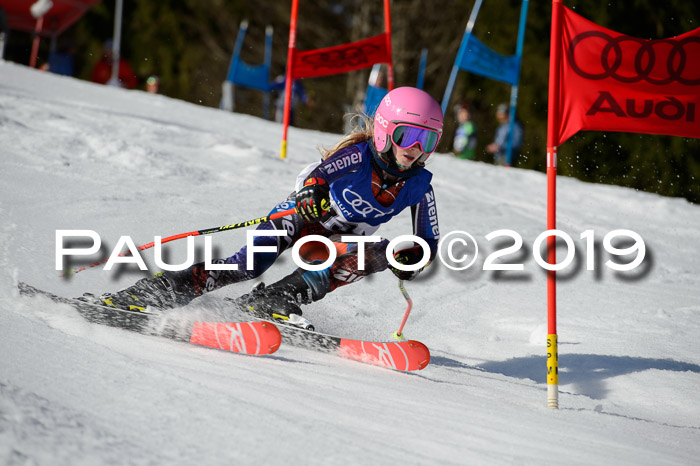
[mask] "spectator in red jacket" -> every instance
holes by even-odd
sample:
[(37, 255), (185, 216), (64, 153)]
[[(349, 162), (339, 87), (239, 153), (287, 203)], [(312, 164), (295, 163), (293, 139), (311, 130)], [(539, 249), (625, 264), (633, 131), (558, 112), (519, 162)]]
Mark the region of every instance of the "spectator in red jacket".
[[(102, 58), (96, 64), (93, 69), (90, 80), (97, 83), (103, 84), (107, 84), (111, 77), (113, 64), (113, 44), (112, 40), (105, 41)], [(138, 79), (133, 70), (129, 62), (120, 56), (119, 65), (119, 71), (118, 78), (119, 86), (129, 89), (134, 89), (138, 84)]]

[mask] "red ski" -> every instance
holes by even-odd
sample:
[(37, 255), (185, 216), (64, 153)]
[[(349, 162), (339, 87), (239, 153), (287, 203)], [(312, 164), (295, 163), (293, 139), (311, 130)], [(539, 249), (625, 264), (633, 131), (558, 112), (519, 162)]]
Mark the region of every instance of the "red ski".
[(272, 354), (278, 349), (281, 343), (281, 334), (275, 325), (262, 321), (230, 323), (210, 322), (195, 322), (190, 337), (190, 343), (196, 344), (238, 353), (253, 355)]
[(168, 322), (167, 319), (161, 322), (162, 314), (158, 312), (138, 311), (128, 311), (76, 299), (63, 297), (34, 287), (20, 281), (18, 287), (21, 295), (45, 297), (54, 302), (72, 306), (89, 322), (115, 327), (148, 335), (153, 335), (223, 350), (252, 355), (261, 355), (274, 353), (280, 347), (281, 337), (279, 330), (271, 323), (259, 321), (236, 323), (204, 322), (190, 322), (180, 321)]
[(430, 360), (430, 354), (429, 350), (423, 343), (414, 340), (391, 342), (371, 342), (345, 339), (341, 339), (338, 354), (343, 357), (375, 365), (402, 371), (411, 371), (423, 369), (427, 366)]
[(430, 363), (430, 351), (423, 343), (414, 340), (402, 341), (380, 342), (367, 341), (347, 339), (298, 328), (281, 324), (277, 325), (282, 335), (282, 343), (336, 355), (346, 358), (366, 363), (401, 371), (411, 371), (424, 369)]

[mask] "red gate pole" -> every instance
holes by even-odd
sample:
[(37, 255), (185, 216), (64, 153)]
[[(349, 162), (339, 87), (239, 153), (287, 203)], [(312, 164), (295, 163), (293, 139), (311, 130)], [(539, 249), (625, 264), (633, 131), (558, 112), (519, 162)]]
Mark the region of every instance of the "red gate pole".
[(292, 7), (290, 19), (290, 26), (288, 52), (285, 87), (285, 99), (283, 123), (283, 139), (281, 145), (281, 152), (280, 156), (282, 159), (286, 158), (287, 152), (287, 138), (290, 113), (290, 106), (293, 88), (292, 83), (294, 58), (294, 54), (296, 41), (296, 31), (298, 8), (298, 0), (292, 0)]
[(43, 26), (43, 15), (37, 19), (35, 28), (33, 41), (31, 53), (30, 58), (30, 67), (35, 69), (37, 62), (38, 53), (40, 42), (40, 34), (42, 30)]
[[(556, 196), (557, 152), (559, 119), (559, 85), (561, 50), (561, 0), (552, 0), (552, 7), (549, 82), (547, 148), (547, 230), (556, 230)], [(548, 318), (547, 356), (548, 407), (558, 410), (558, 356), (556, 314), (556, 270), (547, 270), (547, 296)], [(550, 234), (547, 238), (547, 260), (549, 264), (556, 264), (556, 237)]]
[(390, 0), (384, 0), (384, 13), (385, 23), (386, 45), (387, 53), (390, 60), (388, 64), (387, 71), (387, 88), (390, 92), (394, 87), (393, 56), (392, 57), (391, 39), (391, 27), (390, 4)]

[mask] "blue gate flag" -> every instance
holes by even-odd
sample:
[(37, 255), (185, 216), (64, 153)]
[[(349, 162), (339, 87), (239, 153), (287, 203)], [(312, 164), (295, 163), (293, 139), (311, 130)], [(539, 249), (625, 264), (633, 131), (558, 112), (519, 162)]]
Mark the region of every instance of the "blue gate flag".
[(234, 48), (234, 52), (227, 75), (226, 80), (237, 85), (259, 90), (266, 92), (270, 91), (270, 80), (269, 76), (270, 72), (272, 40), (272, 31), (271, 27), (266, 28), (265, 55), (264, 63), (256, 66), (247, 64), (240, 58), (240, 54), (245, 36), (247, 31), (248, 23), (245, 19), (241, 23)]
[(515, 119), (515, 114), (522, 57), (525, 27), (529, 0), (522, 0), (516, 47), (516, 54), (512, 56), (507, 56), (496, 53), (480, 41), (471, 33), (476, 21), (483, 0), (476, 0), (474, 5), (448, 81), (441, 105), (443, 114), (447, 114), (447, 109), (459, 70), (464, 70), (511, 85), (509, 133), (506, 148), (506, 165), (511, 167), (513, 144), (512, 138)]
[(226, 79), (237, 85), (268, 92), (270, 89), (269, 75), (270, 71), (268, 64), (253, 66), (246, 63), (241, 60), (236, 59), (235, 63), (231, 70), (233, 72)]
[(234, 112), (235, 104), (234, 89), (236, 85), (252, 89), (263, 91), (263, 117), (269, 120), (270, 94), (272, 84), (269, 77), (270, 73), (272, 50), (272, 37), (273, 31), (272, 26), (267, 26), (265, 33), (265, 42), (264, 63), (256, 66), (245, 63), (240, 57), (241, 52), (248, 25), (248, 20), (242, 20), (237, 36), (232, 57), (225, 81), (222, 86), (222, 96), (220, 108)]
[(364, 105), (365, 106), (364, 113), (369, 116), (373, 116), (380, 103), (382, 99), (388, 92), (388, 90), (383, 88), (370, 85), (368, 85)]
[(517, 85), (519, 80), (520, 61), (520, 57), (516, 55), (510, 56), (505, 56), (495, 52), (484, 44), (471, 33), (466, 33), (463, 40), (466, 43), (464, 47), (465, 52), (462, 56), (462, 60), (458, 65), (460, 69), (467, 71), (489, 78), (507, 83), (513, 85)]

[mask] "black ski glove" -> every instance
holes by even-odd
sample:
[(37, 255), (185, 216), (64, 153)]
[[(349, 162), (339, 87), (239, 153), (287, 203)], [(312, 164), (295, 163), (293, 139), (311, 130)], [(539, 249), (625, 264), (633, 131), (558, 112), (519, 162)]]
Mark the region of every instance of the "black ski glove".
[[(411, 265), (420, 262), (423, 257), (423, 248), (419, 245), (415, 245), (412, 247), (400, 250), (394, 253), (394, 260), (400, 264), (405, 265)], [(403, 271), (389, 265), (390, 270), (401, 280), (412, 280), (417, 277), (420, 273), (427, 265), (415, 271)]]
[(324, 179), (315, 177), (311, 177), (306, 180), (303, 187), (296, 193), (296, 212), (305, 222), (314, 223), (320, 221), (330, 208), (330, 187)]

